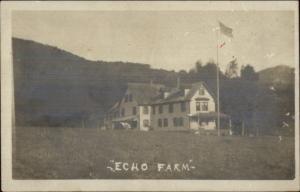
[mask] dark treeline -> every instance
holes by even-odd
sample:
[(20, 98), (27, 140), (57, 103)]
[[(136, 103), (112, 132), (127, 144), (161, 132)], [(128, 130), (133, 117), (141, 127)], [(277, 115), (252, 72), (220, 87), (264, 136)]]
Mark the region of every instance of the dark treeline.
[[(279, 66), (256, 73), (254, 67), (249, 64), (241, 67), (240, 76), (238, 76), (233, 78), (219, 70), (220, 84), (220, 111), (227, 114), (232, 118), (232, 126), (235, 133), (240, 134), (243, 132), (248, 135), (271, 134), (281, 134), (294, 135), (294, 70), (285, 66)], [(203, 81), (216, 93), (216, 84), (217, 65), (212, 61), (210, 61), (204, 65), (199, 61), (195, 63), (195, 68), (190, 70), (189, 72), (184, 71), (180, 71), (179, 74), (183, 82), (188, 83)]]
[[(90, 61), (54, 47), (44, 45), (31, 41), (13, 38), (13, 53), (16, 113), (16, 124), (20, 126), (44, 126), (93, 127), (100, 126), (105, 113), (122, 95), (128, 82), (140, 82), (147, 83), (151, 81), (169, 86), (176, 86), (177, 78), (180, 78), (182, 85), (200, 81), (206, 82), (211, 90), (216, 93), (216, 76), (217, 68), (213, 60), (203, 64), (199, 61), (195, 63), (195, 67), (188, 71), (182, 70), (178, 72), (159, 69), (153, 69), (148, 65), (135, 63), (117, 62)], [(294, 98), (294, 70), (288, 67), (280, 66), (264, 70), (257, 73), (251, 65), (247, 65), (240, 70), (240, 76), (235, 76), (231, 71), (224, 73), (220, 71), (220, 103), (221, 111), (231, 116), (233, 128), (237, 134), (241, 134), (243, 125), (245, 134), (293, 134)], [(237, 63), (231, 63), (234, 68)]]

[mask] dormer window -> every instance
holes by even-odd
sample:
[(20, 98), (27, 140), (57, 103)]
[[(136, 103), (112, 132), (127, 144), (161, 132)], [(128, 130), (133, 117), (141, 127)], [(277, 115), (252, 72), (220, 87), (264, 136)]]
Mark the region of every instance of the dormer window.
[(164, 92), (164, 96), (163, 94), (164, 98), (165, 99), (171, 94), (168, 92)]

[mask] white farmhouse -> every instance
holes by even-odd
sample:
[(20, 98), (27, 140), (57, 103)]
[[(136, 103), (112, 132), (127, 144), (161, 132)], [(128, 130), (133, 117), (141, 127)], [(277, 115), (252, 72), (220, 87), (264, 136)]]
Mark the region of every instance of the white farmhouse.
[[(163, 130), (186, 130), (191, 129), (196, 130), (200, 129), (211, 130), (216, 130), (216, 120), (217, 116), (216, 109), (215, 98), (212, 92), (207, 88), (206, 84), (202, 82), (194, 83), (189, 89), (174, 89), (169, 92), (164, 92), (164, 94), (156, 98), (152, 103), (151, 127), (154, 129)], [(222, 118), (226, 118), (227, 116), (221, 113), (220, 116)]]
[[(212, 92), (208, 88), (206, 84), (202, 82), (191, 84), (190, 88), (178, 88), (166, 89), (163, 85), (145, 84), (129, 84), (126, 92), (121, 100), (116, 104), (112, 108), (108, 114), (112, 128), (127, 128), (145, 130), (164, 130), (168, 131), (173, 130), (216, 130), (216, 122), (217, 116), (215, 98)], [(220, 118), (227, 118), (228, 116), (221, 113)]]
[(163, 85), (154, 84), (132, 83), (128, 83), (128, 87), (121, 100), (116, 103), (110, 110), (106, 116), (106, 126), (107, 126), (113, 129), (124, 128), (132, 129), (149, 130), (150, 128), (150, 118), (151, 108), (150, 106), (152, 98), (158, 95)]

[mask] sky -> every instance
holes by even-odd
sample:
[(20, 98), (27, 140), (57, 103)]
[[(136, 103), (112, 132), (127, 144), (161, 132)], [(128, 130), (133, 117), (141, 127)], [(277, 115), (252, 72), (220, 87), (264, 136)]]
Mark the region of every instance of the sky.
[[(152, 68), (159, 68), (178, 71), (182, 69), (189, 70), (194, 67), (197, 60), (201, 60), (204, 64), (210, 60), (217, 61), (217, 41), (220, 45), (225, 40), (225, 46), (218, 50), (218, 59), (221, 69), (225, 70), (228, 63), (234, 56), (240, 66), (250, 64), (258, 71), (270, 67), (278, 65), (286, 65), (294, 67), (294, 29), (294, 17), (293, 12), (285, 11), (14, 11), (12, 17), (12, 35), (19, 38), (31, 40), (60, 48), (90, 60), (117, 61), (132, 62), (150, 64)], [(233, 29), (233, 38), (229, 39), (215, 30), (218, 26), (218, 20)]]

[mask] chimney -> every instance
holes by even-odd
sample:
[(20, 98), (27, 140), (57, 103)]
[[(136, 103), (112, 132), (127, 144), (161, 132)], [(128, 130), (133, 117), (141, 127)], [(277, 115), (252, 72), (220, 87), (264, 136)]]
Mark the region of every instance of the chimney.
[(170, 94), (170, 92), (164, 92), (164, 99), (168, 97)]
[(180, 77), (177, 77), (177, 88), (180, 89)]
[(184, 89), (184, 96), (188, 96), (187, 95), (190, 90), (191, 89)]

